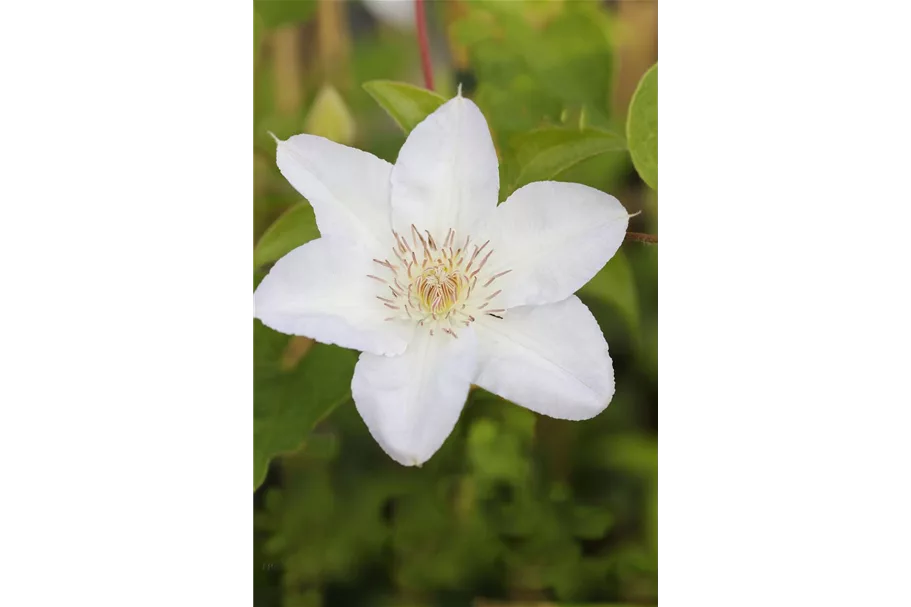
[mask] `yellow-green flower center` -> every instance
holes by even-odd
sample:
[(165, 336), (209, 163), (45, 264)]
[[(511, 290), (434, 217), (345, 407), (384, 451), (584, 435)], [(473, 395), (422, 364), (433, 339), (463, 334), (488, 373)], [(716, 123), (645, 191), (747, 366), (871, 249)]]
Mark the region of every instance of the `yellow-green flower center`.
[(424, 269), (414, 281), (414, 290), (421, 307), (425, 312), (438, 316), (443, 316), (464, 297), (468, 289), (469, 281), (463, 272), (446, 264), (442, 264)]

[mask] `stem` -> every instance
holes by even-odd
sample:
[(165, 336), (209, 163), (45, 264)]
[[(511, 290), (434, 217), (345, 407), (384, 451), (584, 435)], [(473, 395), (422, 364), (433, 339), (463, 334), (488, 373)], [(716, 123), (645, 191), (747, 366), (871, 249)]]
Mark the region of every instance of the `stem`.
[(643, 233), (631, 232), (627, 232), (625, 238), (626, 241), (632, 241), (644, 243), (649, 244), (658, 244), (658, 239), (657, 235)]
[(424, 7), (424, 0), (415, 0), (415, 10), (417, 31), (425, 86), (429, 91), (434, 89), (433, 75), (429, 49), (429, 45), (426, 27), (426, 23)]

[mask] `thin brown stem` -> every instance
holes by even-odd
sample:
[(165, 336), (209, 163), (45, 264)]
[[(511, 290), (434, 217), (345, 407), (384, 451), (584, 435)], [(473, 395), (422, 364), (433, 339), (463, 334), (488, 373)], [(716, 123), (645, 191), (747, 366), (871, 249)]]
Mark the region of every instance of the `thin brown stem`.
[(626, 241), (631, 241), (644, 243), (649, 244), (658, 244), (658, 239), (657, 235), (643, 233), (631, 232), (627, 232), (625, 238)]
[(428, 90), (433, 90), (434, 86), (432, 66), (429, 49), (429, 44), (426, 26), (424, 0), (415, 0), (415, 9), (417, 31), (425, 86)]

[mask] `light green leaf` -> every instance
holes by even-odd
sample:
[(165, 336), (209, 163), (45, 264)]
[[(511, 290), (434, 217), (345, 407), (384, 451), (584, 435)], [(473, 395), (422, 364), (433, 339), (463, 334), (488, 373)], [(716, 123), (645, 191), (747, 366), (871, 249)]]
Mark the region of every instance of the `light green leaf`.
[(309, 110), (304, 125), (306, 133), (321, 136), (344, 145), (350, 145), (354, 142), (355, 132), (355, 121), (344, 100), (334, 87), (326, 83), (320, 90)]
[(630, 328), (634, 334), (638, 334), (640, 322), (637, 292), (634, 277), (629, 262), (622, 251), (618, 251), (607, 263), (579, 292), (614, 305), (628, 322)]
[(350, 399), (350, 384), (357, 355), (355, 351), (313, 342), (311, 349), (292, 368), (288, 369), (286, 350), (292, 338), (267, 328), (260, 321), (254, 320), (254, 489), (264, 481), (269, 461), (278, 455), (299, 449), (314, 426), (336, 407)]
[(552, 179), (567, 169), (589, 158), (608, 152), (626, 150), (626, 144), (622, 137), (607, 131), (592, 129), (580, 130), (556, 128), (543, 128), (516, 136), (511, 143), (516, 152), (516, 162), (519, 168), (517, 175), (509, 193), (529, 183)]
[(613, 72), (613, 54), (610, 42), (604, 30), (604, 11), (592, 10), (583, 3), (569, 3), (577, 5), (550, 20), (542, 30), (533, 32), (519, 39), (525, 59), (539, 83), (553, 95), (567, 102), (586, 103), (591, 105), (590, 110), (597, 111), (606, 110), (609, 102)]
[(261, 17), (265, 26), (271, 28), (287, 24), (302, 23), (308, 21), (315, 12), (317, 5), (317, 0), (254, 0), (254, 9)]
[(443, 97), (431, 91), (405, 83), (385, 80), (374, 80), (362, 84), (364, 88), (407, 134), (419, 123), (446, 101)]
[(627, 137), (633, 163), (637, 171), (645, 183), (656, 191), (658, 187), (658, 80), (657, 63), (643, 75), (631, 100), (627, 121)]
[(276, 261), (294, 249), (320, 236), (312, 207), (305, 201), (290, 207), (274, 222), (270, 226), (261, 237), (254, 248), (254, 267), (258, 268), (268, 263)]

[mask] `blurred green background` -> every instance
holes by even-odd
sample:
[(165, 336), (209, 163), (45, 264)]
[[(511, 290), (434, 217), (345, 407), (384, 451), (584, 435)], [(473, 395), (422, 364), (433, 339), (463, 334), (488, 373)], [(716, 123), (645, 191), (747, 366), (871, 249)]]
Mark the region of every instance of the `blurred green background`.
[[(568, 422), (539, 416), (477, 388), (472, 390), (458, 425), (437, 454), (421, 468), (400, 467), (373, 441), (350, 400), (350, 381), (357, 353), (279, 334), (254, 321), (254, 581), (256, 606), (583, 605), (657, 605), (657, 246), (629, 242), (579, 294), (596, 317), (609, 344), (616, 375), (616, 393), (608, 410), (589, 422)], [(460, 84), (486, 115), (500, 159), (501, 200), (521, 184), (542, 179), (581, 182), (614, 195), (634, 214), (629, 231), (657, 233), (657, 194), (636, 174), (626, 143), (627, 110), (641, 76), (657, 61), (657, 2), (455, 0), (426, 3), (436, 92), (448, 99)], [(431, 95), (374, 80), (392, 80), (423, 87), (412, 1), (256, 0), (254, 4), (254, 286), (280, 256), (318, 235), (310, 207), (277, 171), (272, 131), (282, 139), (301, 132), (319, 134), (394, 162), (406, 132), (386, 110), (431, 111), (436, 101)]]

